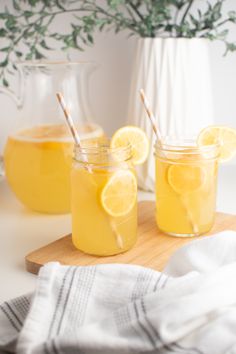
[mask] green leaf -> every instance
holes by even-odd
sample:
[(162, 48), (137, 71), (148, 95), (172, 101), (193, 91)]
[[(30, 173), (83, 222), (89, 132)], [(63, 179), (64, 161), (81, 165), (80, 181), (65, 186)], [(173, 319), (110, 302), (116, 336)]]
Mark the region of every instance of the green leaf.
[(0, 19), (7, 19), (8, 18), (8, 14), (4, 13), (0, 13)]
[(10, 16), (5, 23), (6, 28), (11, 31), (15, 28), (16, 21), (14, 17), (12, 16)]
[(5, 67), (8, 65), (8, 61), (6, 58), (4, 61), (0, 62), (0, 67), (4, 68)]
[(175, 1), (174, 4), (177, 8), (179, 10), (183, 9), (182, 8), (186, 3), (186, 1)]
[(35, 24), (34, 29), (36, 32), (42, 34), (40, 35), (44, 35), (47, 29), (47, 27), (45, 26), (41, 26), (37, 24)]
[(24, 16), (27, 18), (29, 18), (33, 16), (34, 15), (32, 11), (30, 11), (26, 10), (25, 12), (24, 10)]
[(25, 58), (27, 60), (32, 60), (33, 58), (33, 52), (32, 51), (26, 55)]
[(38, 59), (42, 59), (46, 57), (35, 48), (34, 54), (35, 52), (35, 58)]
[(111, 9), (116, 10), (119, 6), (124, 4), (126, 2), (123, 0), (107, 0), (107, 3), (109, 7), (110, 5)]
[(9, 87), (9, 83), (4, 77), (3, 79), (2, 83), (3, 81), (3, 86), (8, 87)]
[(46, 44), (45, 40), (43, 40), (39, 43), (42, 48), (49, 50), (53, 49), (51, 48)]
[(99, 30), (100, 32), (103, 31), (104, 27), (105, 27), (106, 23), (104, 23), (99, 26)]
[(217, 2), (213, 7), (212, 11), (215, 13), (219, 13), (220, 14), (221, 13), (222, 3), (223, 2)]
[[(59, 8), (62, 10), (66, 10), (65, 9), (61, 4), (59, 0), (55, 0), (55, 3), (58, 7)], [(44, 1), (48, 2), (51, 0), (45, 0)]]
[(217, 33), (216, 37), (217, 35), (217, 39), (223, 39), (228, 35), (229, 31), (230, 30), (226, 29), (222, 31), (218, 33)]
[(232, 51), (230, 52), (236, 51), (236, 43), (226, 43), (227, 51)]
[(12, 47), (2, 47), (4, 48), (0, 48), (0, 51), (4, 52), (8, 52), (11, 48)]
[(236, 23), (236, 11), (230, 11), (228, 14), (229, 18), (231, 22)]
[(76, 48), (76, 43), (73, 37), (72, 35), (72, 37), (67, 35), (68, 36), (64, 36), (63, 40), (66, 46), (66, 48), (72, 47), (70, 48)]
[(89, 33), (88, 32), (87, 37), (88, 43), (89, 41), (92, 45), (94, 43), (92, 35)]
[(15, 51), (16, 56), (19, 58), (23, 56), (23, 53), (20, 51)]
[(29, 4), (34, 7), (34, 6), (41, 1), (38, 0), (28, 0)]
[(192, 23), (193, 23), (196, 28), (200, 27), (199, 26), (199, 21), (198, 20), (194, 18), (195, 17), (190, 14), (190, 19)]
[(229, 11), (228, 14), (229, 18), (235, 18), (236, 16), (236, 11)]
[(5, 29), (1, 28), (0, 29), (0, 37), (5, 37), (7, 35), (7, 31)]
[(84, 16), (83, 19), (83, 21), (86, 27), (90, 27), (94, 25), (95, 23), (95, 22), (94, 18), (88, 16)]
[(13, 0), (13, 6), (15, 10), (19, 11), (20, 9), (20, 7), (16, 0)]
[(30, 28), (26, 28), (28, 29), (24, 30), (23, 34), (23, 38), (26, 39), (33, 37), (35, 35), (35, 31), (31, 31), (27, 30)]

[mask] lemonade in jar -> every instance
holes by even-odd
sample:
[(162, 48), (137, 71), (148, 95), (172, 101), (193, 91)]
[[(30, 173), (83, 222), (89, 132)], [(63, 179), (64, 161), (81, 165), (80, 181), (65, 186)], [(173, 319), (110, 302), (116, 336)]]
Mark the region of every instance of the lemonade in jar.
[(75, 146), (71, 180), (72, 239), (73, 243), (77, 249), (89, 254), (101, 256), (106, 256), (113, 255), (127, 251), (135, 244), (137, 237), (137, 183), (134, 165), (144, 162), (147, 157), (148, 151), (148, 141), (144, 132), (140, 128), (130, 126), (119, 129), (114, 135), (110, 141), (106, 139), (102, 139), (96, 142), (82, 142), (81, 146)]
[(71, 177), (72, 195), (71, 205), (72, 213), (72, 236), (73, 244), (80, 250), (90, 254), (104, 256), (117, 254), (125, 251), (131, 248), (136, 241), (137, 235), (137, 185), (135, 172), (132, 163), (132, 159), (130, 145), (125, 148), (111, 149), (109, 143), (98, 143), (90, 146), (83, 143), (83, 147), (76, 147)]
[(157, 224), (161, 231), (174, 236), (186, 237), (191, 236), (196, 236), (209, 232), (213, 225), (215, 214), (216, 197), (218, 166), (218, 162), (224, 162), (231, 159), (236, 153), (236, 130), (232, 128), (224, 126), (210, 126), (203, 129), (195, 140), (176, 140), (166, 138), (164, 142), (158, 142), (155, 147), (156, 167), (156, 218)]
[(183, 141), (179, 142), (169, 140), (168, 143), (156, 144), (155, 148), (156, 168), (156, 218), (157, 224), (160, 230), (170, 235), (186, 237), (191, 236), (196, 236), (208, 232), (213, 225), (215, 213), (217, 176), (219, 148), (217, 144), (203, 147), (199, 147), (192, 141)]

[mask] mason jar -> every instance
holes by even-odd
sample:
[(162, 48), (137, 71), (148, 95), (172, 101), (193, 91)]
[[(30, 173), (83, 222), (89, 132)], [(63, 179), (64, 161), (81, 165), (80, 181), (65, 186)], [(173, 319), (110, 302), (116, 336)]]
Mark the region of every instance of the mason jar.
[(219, 145), (213, 145), (198, 147), (193, 140), (184, 140), (180, 141), (169, 137), (164, 144), (155, 143), (156, 179), (156, 220), (158, 228), (165, 233), (173, 236), (184, 237), (198, 236), (207, 232), (212, 228), (214, 222), (216, 201), (216, 196), (218, 165)]
[(103, 256), (108, 256), (118, 254), (127, 251), (135, 244), (137, 237), (137, 184), (135, 171), (132, 162), (132, 157), (130, 145), (120, 148), (111, 148), (109, 140), (101, 139), (100, 141), (92, 142), (83, 142), (81, 147), (75, 146), (73, 163), (71, 175), (71, 199), (72, 221), (72, 240), (75, 247), (83, 252), (94, 255)]

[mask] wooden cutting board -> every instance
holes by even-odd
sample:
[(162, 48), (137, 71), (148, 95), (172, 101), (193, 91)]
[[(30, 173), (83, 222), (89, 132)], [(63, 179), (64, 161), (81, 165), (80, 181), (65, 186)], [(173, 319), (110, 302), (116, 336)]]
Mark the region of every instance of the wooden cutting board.
[[(168, 236), (159, 231), (156, 225), (155, 218), (155, 202), (149, 201), (139, 202), (139, 211), (138, 240), (135, 246), (128, 252), (118, 255), (106, 257), (96, 257), (85, 254), (77, 250), (72, 244), (71, 235), (64, 236), (56, 241), (30, 253), (25, 258), (26, 270), (32, 273), (37, 274), (41, 266), (48, 262), (57, 261), (66, 265), (90, 265), (110, 263), (124, 263), (141, 265), (158, 270), (162, 270), (172, 253), (177, 249), (187, 243), (191, 242), (200, 237), (190, 238), (180, 238)], [(209, 234), (215, 233), (225, 230), (236, 230), (236, 216), (222, 213), (217, 213), (214, 227)]]

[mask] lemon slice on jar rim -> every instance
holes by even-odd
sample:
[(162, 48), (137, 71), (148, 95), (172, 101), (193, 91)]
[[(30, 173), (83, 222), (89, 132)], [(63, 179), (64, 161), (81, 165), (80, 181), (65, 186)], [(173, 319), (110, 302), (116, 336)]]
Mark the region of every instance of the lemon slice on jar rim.
[(200, 133), (197, 139), (197, 142), (198, 146), (205, 146), (210, 145), (219, 144), (219, 161), (222, 162), (230, 160), (236, 153), (236, 129), (224, 126), (210, 126), (205, 128), (200, 132)]
[(131, 147), (132, 153), (132, 160), (134, 165), (138, 165), (144, 163), (146, 160), (148, 156), (149, 152), (149, 141), (146, 134), (141, 128), (134, 126), (124, 126), (116, 131), (113, 136), (111, 140), (111, 148), (115, 148), (124, 147), (128, 145), (128, 143)]

